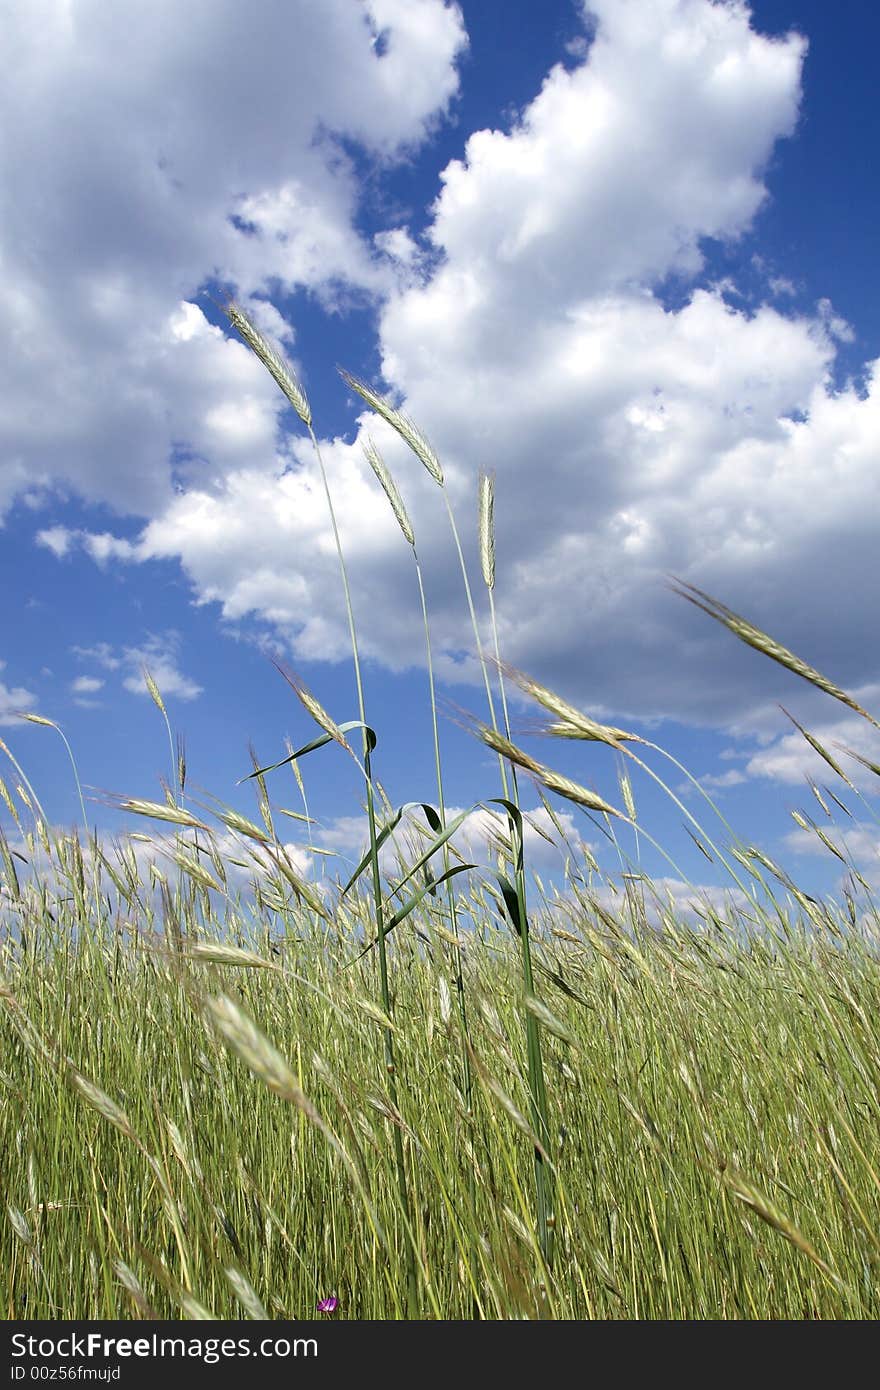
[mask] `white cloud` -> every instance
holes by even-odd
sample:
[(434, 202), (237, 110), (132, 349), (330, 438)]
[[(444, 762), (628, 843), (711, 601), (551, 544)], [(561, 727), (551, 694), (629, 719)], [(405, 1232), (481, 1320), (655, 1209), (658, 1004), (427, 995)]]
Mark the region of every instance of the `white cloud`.
[(796, 286), (789, 277), (781, 276), (777, 276), (770, 279), (768, 283), (772, 294), (777, 297), (794, 297), (797, 292)]
[[(453, 841), (460, 852), (484, 863), (487, 857), (493, 862), (500, 846), (511, 841), (507, 816), (503, 811), (481, 808), (468, 816)], [(540, 806), (524, 813), (524, 855), (530, 868), (555, 868), (561, 870), (568, 850), (545, 808)], [(582, 840), (574, 815), (557, 809), (554, 813), (563, 828), (568, 845), (577, 850), (582, 846)], [(457, 811), (452, 809), (446, 814), (451, 818)]]
[(401, 292), (423, 280), (427, 258), (425, 252), (413, 238), (408, 229), (404, 226), (376, 233), (372, 239), (377, 250), (391, 267), (397, 291)]
[(112, 647), (106, 643), (98, 643), (91, 647), (85, 647), (75, 646), (71, 649), (74, 655), (82, 659), (94, 659), (105, 669), (114, 671), (119, 669), (122, 664), (121, 658), (116, 656)]
[[(461, 859), (452, 858), (453, 866), (462, 859), (490, 872), (494, 869), (501, 844), (509, 839), (507, 818), (503, 811), (480, 807), (470, 813), (450, 841), (450, 846)], [(543, 806), (524, 812), (524, 853), (529, 869), (561, 871), (568, 851)], [(384, 873), (393, 875), (398, 868), (398, 854), (402, 854), (404, 862), (411, 863), (424, 851), (433, 835), (422, 812), (418, 810), (407, 814), (382, 851), (381, 862)], [(314, 833), (315, 842), (323, 848), (332, 850), (354, 864), (363, 856), (367, 845), (367, 828), (364, 816), (341, 816), (319, 826)], [(577, 853), (583, 844), (575, 819), (569, 812), (556, 811), (557, 818), (563, 827), (569, 845)], [(446, 807), (446, 824), (450, 823), (466, 808)], [(441, 872), (442, 851), (438, 851), (432, 863), (435, 873)], [(417, 823), (423, 830), (415, 830)]]
[(439, 292), (456, 282), (480, 303), (515, 309), (509, 298), (513, 281), (545, 317), (549, 300), (567, 306), (579, 297), (603, 294), (677, 270), (692, 274), (701, 264), (700, 237), (734, 236), (747, 227), (766, 194), (759, 174), (778, 137), (792, 133), (798, 113), (798, 78), (805, 45), (799, 37), (771, 43), (750, 30), (746, 7), (710, 5), (703, 0), (654, 0), (620, 5), (616, 0), (591, 0), (587, 7), (599, 20), (598, 34), (585, 62), (571, 71), (556, 66), (512, 133), (483, 130), (469, 137), (463, 161), (453, 161), (445, 171), (432, 235), (449, 257)]
[(180, 643), (179, 633), (171, 631), (158, 635), (151, 635), (140, 645), (115, 648), (103, 642), (90, 648), (74, 647), (72, 652), (81, 658), (92, 660), (104, 669), (121, 674), (123, 688), (135, 694), (149, 695), (144, 676), (145, 669), (149, 672), (163, 697), (175, 697), (187, 701), (195, 699), (202, 693), (202, 687), (180, 671), (178, 664)]
[[(738, 888), (715, 884), (692, 884), (673, 876), (658, 877), (649, 881), (634, 873), (626, 882), (598, 881), (587, 896), (624, 927), (643, 915), (652, 926), (658, 927), (670, 922), (698, 929), (712, 918), (728, 924), (735, 930), (754, 929), (760, 926), (760, 918), (747, 894)], [(563, 926), (573, 923), (577, 930), (583, 920), (584, 894), (577, 901), (567, 890), (547, 905), (551, 919), (560, 919)], [(596, 923), (600, 935), (603, 930), (601, 923)]]
[(845, 343), (851, 343), (855, 341), (855, 334), (852, 328), (842, 317), (835, 313), (831, 300), (823, 298), (818, 301), (817, 310), (830, 338), (836, 339)]
[[(356, 230), (357, 181), (339, 138), (358, 141), (373, 161), (390, 162), (420, 143), (458, 90), (456, 59), (465, 40), (459, 9), (440, 0), (321, 0), (264, 0), (255, 16), (234, 0), (158, 0), (146, 6), (123, 0), (109, 8), (99, 0), (33, 0), (4, 8), (0, 25), (7, 70), (0, 99), (0, 196), (5, 210), (0, 245), (4, 268), (0, 307), (8, 334), (0, 475), (0, 516), (16, 494), (49, 495), (56, 486), (133, 513), (150, 514), (173, 496), (172, 454), (182, 442), (196, 471), (209, 477), (271, 448), (278, 406), (273, 387), (241, 344), (229, 343), (204, 325), (193, 307), (177, 310), (210, 276), (235, 285), (246, 301), (267, 288), (304, 286), (333, 299), (341, 284), (372, 294), (395, 281)], [(264, 321), (278, 315), (254, 305)]]
[(107, 532), (95, 534), (90, 534), (84, 537), (84, 545), (91, 557), (100, 565), (104, 565), (112, 558), (123, 560), (133, 559), (137, 554), (137, 546), (123, 538), (118, 538)]
[[(857, 823), (839, 825), (821, 824), (821, 828), (839, 854), (861, 874), (870, 887), (880, 889), (880, 833), (876, 825)], [(797, 829), (786, 836), (786, 844), (797, 855), (828, 858), (833, 853), (813, 830)], [(840, 886), (849, 886), (848, 873), (841, 873)]]
[(419, 258), (419, 248), (406, 228), (396, 228), (375, 234), (373, 239), (376, 246), (386, 255), (402, 263), (406, 266), (410, 266)]
[(35, 539), (38, 544), (48, 549), (59, 559), (63, 558), (67, 555), (70, 548), (73, 533), (68, 529), (59, 525), (37, 531)]
[(693, 925), (706, 921), (707, 915), (714, 914), (722, 920), (738, 925), (750, 922), (753, 927), (757, 925), (755, 907), (748, 895), (738, 888), (714, 884), (689, 884), (671, 875), (652, 880), (653, 893), (646, 890), (645, 902), (649, 910), (649, 920), (657, 920), (661, 906), (666, 917)]
[[(72, 231), (94, 230), (94, 250), (77, 269), (75, 303), (88, 326), (88, 369), (54, 378), (44, 419), (63, 421), (63, 458), (79, 488), (148, 518), (137, 541), (83, 532), (78, 539), (99, 560), (179, 559), (200, 600), (219, 603), (227, 620), (266, 619), (301, 658), (341, 658), (347, 650), (346, 623), (318, 472), (301, 439), (275, 446), (279, 396), (240, 343), (225, 340), (200, 314), (191, 295), (210, 264), (253, 296), (275, 275), (333, 297), (354, 290), (384, 294), (378, 337), (385, 378), (440, 452), (472, 562), (474, 482), (480, 466), (497, 469), (498, 620), (506, 656), (593, 709), (724, 721), (777, 697), (792, 680), (668, 593), (662, 577), (671, 570), (713, 591), (839, 681), (863, 686), (878, 674), (865, 640), (874, 560), (880, 380), (872, 367), (864, 390), (831, 386), (836, 351), (852, 332), (824, 299), (810, 316), (730, 305), (731, 286), (697, 287), (677, 310), (664, 303), (664, 286), (683, 291), (700, 274), (706, 240), (743, 238), (768, 195), (764, 174), (777, 142), (796, 133), (805, 40), (758, 35), (745, 4), (684, 0), (593, 0), (597, 34), (573, 68), (555, 67), (510, 130), (477, 130), (443, 173), (429, 231), (434, 268), (400, 276), (417, 253), (400, 221), (378, 239), (378, 258), (351, 231), (356, 191), (350, 166), (310, 139), (321, 122), (382, 152), (421, 136), (454, 91), (458, 17), (437, 3), (384, 0), (371, 8), (375, 26), (392, 28), (374, 52), (337, 1), (304, 14), (312, 43), (299, 88), (274, 49), (243, 45), (257, 83), (212, 81), (219, 53), (236, 52), (240, 21), (235, 7), (187, 7), (187, 25), (160, 39), (156, 7), (131, 13), (146, 56), (129, 92), (117, 92), (112, 73), (86, 93), (59, 160), (107, 106), (161, 112), (174, 91), (188, 118), (167, 130), (157, 117), (131, 119), (118, 151), (100, 139)], [(409, 552), (355, 445), (336, 438), (324, 450), (348, 559), (364, 651), (397, 668), (421, 660), (421, 623)], [(389, 431), (368, 421), (407, 499), (426, 573), (438, 671), (463, 674), (468, 625), (436, 488)], [(12, 277), (15, 319), (54, 361), (71, 358), (49, 307), (59, 296)], [(59, 80), (69, 41), (57, 20), (26, 58)], [(59, 434), (26, 441), (41, 460), (62, 458)], [(114, 39), (115, 21), (81, 31), (99, 50)], [(249, 235), (224, 222), (230, 210), (251, 223)], [(180, 446), (173, 478), (165, 465), (171, 439)], [(329, 44), (340, 81), (326, 83)], [(237, 96), (260, 90), (259, 113)]]
[[(19, 713), (32, 709), (36, 701), (36, 696), (24, 688), (19, 686), (10, 687), (0, 680), (0, 725), (11, 725), (19, 723)], [(7, 662), (0, 660), (0, 673), (4, 670)]]
[(76, 678), (70, 682), (70, 689), (74, 698), (73, 703), (78, 707), (84, 709), (96, 709), (101, 707), (101, 702), (91, 697), (104, 688), (106, 683), (104, 679), (95, 676), (83, 675)]
[(113, 559), (125, 562), (137, 560), (141, 555), (140, 545), (107, 532), (93, 533), (81, 528), (69, 528), (58, 525), (38, 532), (34, 538), (38, 544), (49, 550), (59, 559), (64, 558), (81, 548), (101, 567)]
[[(748, 779), (746, 775), (737, 769), (731, 769), (721, 774), (704, 774), (697, 779), (700, 785), (708, 791), (717, 790), (724, 790), (745, 783)], [(687, 793), (693, 790), (692, 784), (686, 782), (679, 790)]]
[[(137, 828), (122, 834), (99, 832), (99, 844), (104, 857), (127, 879), (132, 867), (145, 893), (158, 895), (159, 879), (154, 869), (166, 880), (176, 881), (179, 871), (173, 856), (181, 847), (178, 838), (161, 832), (158, 825), (145, 818), (132, 816), (131, 824)], [(253, 903), (252, 885), (267, 887), (267, 879), (279, 880), (277, 870), (261, 848), (224, 830), (212, 832), (213, 844), (225, 870), (226, 890), (233, 902), (240, 898), (247, 904)], [(10, 850), (18, 856), (17, 875), (26, 905), (41, 916), (44, 906), (39, 895), (44, 887), (60, 896), (68, 904), (70, 900), (70, 880), (59, 855), (48, 861), (39, 849), (35, 855), (21, 836), (9, 839)], [(282, 842), (281, 847), (295, 873), (306, 880), (310, 880), (315, 861), (300, 845)], [(219, 883), (224, 879), (204, 850), (204, 840), (200, 840), (202, 852), (182, 846)], [(70, 828), (51, 824), (47, 829), (52, 844), (70, 841)], [(93, 859), (91, 842), (84, 842), (79, 830), (80, 847), (88, 875)], [(155, 921), (153, 911), (147, 910), (147, 927)], [(0, 896), (6, 890), (0, 868)], [(322, 895), (325, 891), (325, 884), (319, 881), (315, 886)], [(112, 884), (105, 878), (105, 891), (113, 893)], [(136, 908), (129, 902), (128, 920)]]
[[(783, 723), (788, 731), (775, 738), (750, 757), (745, 768), (747, 776), (768, 778), (788, 784), (803, 784), (806, 778), (833, 786), (838, 793), (845, 795), (845, 787), (831, 766), (809, 743), (797, 729), (792, 729), (780, 714), (776, 723)], [(852, 783), (871, 792), (879, 789), (876, 775), (845, 753), (847, 747), (873, 763), (880, 765), (880, 733), (856, 714), (829, 718), (826, 704), (823, 717), (809, 722), (799, 721), (843, 770)], [(859, 693), (868, 704), (880, 700), (880, 687), (871, 687)]]

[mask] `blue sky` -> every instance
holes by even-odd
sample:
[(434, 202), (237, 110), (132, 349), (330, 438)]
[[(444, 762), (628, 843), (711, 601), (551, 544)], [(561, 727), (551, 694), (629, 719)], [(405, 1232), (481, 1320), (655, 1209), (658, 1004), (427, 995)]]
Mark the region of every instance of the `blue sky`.
[[(313, 458), (296, 420), (247, 349), (227, 334), (216, 303), (231, 290), (293, 359), (310, 396), (339, 512), (366, 662), (368, 714), (379, 735), (379, 775), (395, 803), (435, 797), (418, 595), (409, 552), (362, 456), (367, 429), (380, 445), (413, 514), (444, 695), (483, 717), (461, 584), (438, 490), (392, 433), (369, 419), (335, 373), (337, 363), (389, 390), (430, 437), (442, 459), (484, 617), (476, 549), (476, 480), (481, 467), (497, 473), (498, 616), (505, 657), (593, 714), (655, 738), (701, 777), (736, 830), (783, 860), (809, 889), (837, 890), (840, 864), (811, 853), (789, 816), (800, 805), (825, 820), (804, 779), (834, 780), (777, 708), (779, 701), (826, 743), (845, 742), (880, 762), (869, 727), (745, 648), (669, 592), (664, 576), (674, 572), (744, 613), (877, 710), (880, 684), (875, 648), (880, 326), (876, 276), (877, 13), (860, 2), (713, 4), (706, 0), (503, 0), (345, 0), (115, 4), (87, 0), (22, 0), (4, 9), (6, 67), (0, 160), (5, 358), (0, 434), (1, 736), (24, 765), (54, 823), (73, 823), (78, 803), (60, 741), (17, 717), (25, 709), (58, 720), (72, 743), (98, 825), (120, 826), (101, 791), (155, 798), (169, 762), (164, 730), (140, 676), (148, 665), (186, 742), (190, 781), (245, 810), (249, 739), (267, 763), (311, 735), (309, 721), (269, 660), (282, 655), (340, 721), (357, 712), (342, 598)], [(352, 764), (327, 752), (303, 768), (324, 845), (358, 854), (358, 788)], [(442, 726), (447, 803), (461, 807), (499, 792), (491, 759), (452, 718)], [(725, 884), (681, 834), (681, 814), (636, 777), (639, 815), (697, 883)], [(525, 739), (532, 751), (619, 804), (616, 761), (602, 750)], [(876, 882), (878, 839), (865, 807), (848, 792), (850, 842)], [(549, 878), (559, 857), (536, 838), (536, 866)], [(299, 805), (287, 771), (272, 783), (282, 805)], [(572, 832), (596, 842), (597, 833), (570, 808)], [(647, 850), (644, 863), (659, 875), (673, 872)]]

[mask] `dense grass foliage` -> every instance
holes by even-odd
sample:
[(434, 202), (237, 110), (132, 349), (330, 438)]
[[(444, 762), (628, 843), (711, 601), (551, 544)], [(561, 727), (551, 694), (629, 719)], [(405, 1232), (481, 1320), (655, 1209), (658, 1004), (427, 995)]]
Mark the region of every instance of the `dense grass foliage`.
[[(876, 954), (864, 936), (793, 928), (744, 938), (720, 923), (698, 934), (660, 926), (640, 930), (587, 907), (533, 944), (543, 1004), (532, 1004), (542, 1030), (557, 1204), (553, 1269), (545, 1266), (533, 1215), (531, 1126), (517, 950), (489, 900), (463, 951), (475, 1093), (470, 1117), (463, 1103), (454, 974), (442, 913), (430, 898), (389, 952), (393, 979), (398, 1111), (382, 1065), (375, 951), (352, 964), (364, 939), (355, 917), (334, 931), (301, 913), (268, 917), (246, 946), (265, 963), (218, 964), (231, 939), (220, 920), (204, 922), (209, 895), (192, 887), (172, 930), (168, 910), (162, 935), (82, 928), (62, 899), (27, 885), (24, 940), (5, 947), (0, 1130), (10, 1217), (2, 1226), (5, 1316), (36, 1318), (183, 1316), (311, 1316), (319, 1298), (335, 1291), (344, 1318), (405, 1317), (407, 1247), (416, 1253), (421, 1315), (442, 1318), (872, 1318), (877, 1316), (880, 1215), (880, 976)], [(395, 1174), (394, 1127), (403, 1137), (414, 1227), (406, 1229)], [(236, 1029), (247, 1015), (261, 1031), (244, 1038)]]

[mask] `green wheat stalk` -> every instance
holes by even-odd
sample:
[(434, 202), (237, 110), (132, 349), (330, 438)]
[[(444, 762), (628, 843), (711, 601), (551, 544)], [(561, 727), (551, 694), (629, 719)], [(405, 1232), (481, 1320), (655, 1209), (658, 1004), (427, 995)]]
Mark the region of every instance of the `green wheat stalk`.
[[(225, 308), (230, 321), (272, 376), (306, 427), (319, 467), (330, 519), (342, 582), (354, 667), (362, 740), (373, 896), (379, 960), (382, 1007), (390, 1019), (392, 1015), (379, 862), (370, 746), (356, 629), (348, 575), (331, 492), (321, 449), (313, 426), (311, 409), (304, 391), (293, 371), (236, 304), (231, 303)], [(393, 1125), (393, 1134), (399, 1190), (404, 1223), (411, 1226), (409, 1194), (402, 1135), (399, 1126)], [(383, 1029), (384, 1051), (389, 1090), (395, 1109), (398, 1103), (395, 1056), (392, 1029)], [(408, 1264), (408, 1305), (411, 1317), (418, 1317), (418, 1292), (417, 1273), (410, 1245)]]

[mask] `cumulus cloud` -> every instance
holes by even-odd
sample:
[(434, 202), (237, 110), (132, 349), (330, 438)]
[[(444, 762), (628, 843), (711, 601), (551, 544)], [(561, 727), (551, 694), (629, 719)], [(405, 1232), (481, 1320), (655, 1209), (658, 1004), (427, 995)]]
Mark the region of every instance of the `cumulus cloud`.
[[(777, 139), (793, 131), (798, 109), (798, 77), (805, 44), (796, 36), (770, 43), (750, 29), (746, 7), (711, 5), (702, 0), (664, 0), (622, 5), (613, 0), (592, 0), (583, 8), (598, 19), (597, 35), (584, 63), (571, 70), (556, 65), (512, 131), (484, 130), (470, 136), (463, 159), (453, 161), (443, 173), (443, 190), (436, 204), (432, 238), (449, 258), (432, 297), (448, 292), (451, 279), (483, 301), (519, 315), (535, 301), (543, 317), (550, 301), (566, 309), (574, 299), (610, 292), (676, 271), (692, 275), (703, 264), (699, 241), (704, 236), (735, 236), (748, 226), (767, 193), (759, 175)], [(521, 290), (534, 286), (527, 304), (517, 309), (510, 296), (513, 280)]]
[[(857, 822), (841, 826), (826, 824), (820, 827), (826, 837), (825, 843), (815, 830), (799, 828), (786, 836), (786, 845), (795, 853), (802, 856), (820, 856), (826, 858), (835, 853), (860, 874), (869, 887), (880, 890), (880, 833), (877, 826)], [(841, 874), (840, 886), (851, 886), (849, 874)]]
[[(170, 631), (162, 634), (149, 635), (141, 645), (116, 648), (103, 642), (88, 648), (74, 647), (73, 652), (78, 658), (94, 661), (103, 669), (116, 673), (121, 677), (123, 688), (134, 694), (149, 695), (143, 672), (148, 671), (163, 697), (176, 697), (185, 701), (195, 700), (202, 692), (202, 687), (179, 670), (180, 638), (178, 633)], [(81, 677), (73, 685), (80, 690), (86, 689), (84, 682), (93, 678)], [(103, 685), (103, 680), (93, 684), (88, 688), (95, 689)]]
[[(267, 877), (278, 877), (277, 871), (262, 848), (230, 831), (211, 826), (211, 845), (224, 866), (227, 890), (233, 898), (237, 892), (246, 893), (251, 884), (265, 884)], [(134, 860), (142, 883), (151, 882), (151, 863), (168, 875), (176, 874), (174, 855), (180, 848), (179, 837), (161, 833), (156, 826), (151, 834), (143, 830), (149, 823), (145, 818), (132, 817), (139, 828), (122, 836), (102, 836), (106, 851), (112, 849), (111, 862), (117, 857), (121, 849)], [(279, 847), (293, 871), (306, 880), (310, 878), (314, 864), (314, 858), (299, 844), (280, 842)], [(202, 840), (202, 850), (192, 855), (212, 875), (222, 879), (211, 859), (205, 852)]]
[[(36, 701), (36, 696), (23, 687), (17, 686), (9, 687), (0, 679), (0, 725), (11, 725), (19, 722), (18, 717), (20, 713), (32, 709)], [(0, 660), (0, 673), (4, 670), (7, 662)]]
[[(690, 883), (673, 876), (662, 876), (649, 880), (638, 874), (631, 874), (621, 883), (602, 881), (594, 885), (588, 894), (576, 897), (568, 891), (558, 893), (546, 903), (543, 915), (550, 924), (580, 930), (583, 924), (585, 906), (594, 903), (622, 927), (644, 921), (656, 929), (673, 922), (677, 928), (685, 926), (698, 930), (707, 923), (725, 922), (735, 931), (760, 929), (762, 924), (755, 914), (755, 905), (741, 889), (717, 884)], [(604, 929), (600, 920), (595, 925), (601, 934)]]
[[(561, 869), (568, 846), (578, 852), (584, 844), (575, 819), (569, 812), (557, 811), (556, 816), (565, 833), (564, 842), (543, 806), (524, 812), (524, 852), (530, 868)], [(480, 807), (469, 813), (449, 842), (458, 858), (453, 858), (453, 864), (465, 860), (487, 870), (494, 867), (500, 847), (509, 840), (507, 817), (502, 811)], [(411, 863), (422, 853), (433, 836), (421, 811), (417, 810), (406, 814), (382, 851), (382, 872), (393, 874), (397, 867), (398, 853)], [(315, 843), (349, 860), (356, 862), (365, 853), (367, 832), (364, 816), (341, 816), (315, 830)], [(465, 808), (446, 807), (446, 824), (453, 821)], [(439, 851), (434, 862), (435, 873), (443, 855)]]
[[(202, 839), (199, 847), (182, 845), (178, 836), (144, 832), (145, 820), (137, 818), (138, 830), (120, 834), (97, 832), (101, 855), (127, 880), (133, 870), (141, 886), (140, 905), (128, 902), (126, 914), (129, 923), (143, 910), (147, 935), (155, 928), (157, 911), (161, 915), (161, 883), (176, 879), (180, 871), (174, 856), (182, 850), (197, 862), (215, 879), (231, 900), (252, 910), (255, 887), (266, 893), (271, 881), (278, 882), (278, 873), (270, 858), (250, 841), (243, 842), (229, 831), (218, 831), (212, 834), (212, 847), (222, 863), (223, 873), (219, 872)], [(8, 847), (16, 859), (17, 893), (12, 897), (0, 864), (0, 904), (21, 913), (34, 912), (40, 920), (45, 916), (44, 891), (58, 895), (65, 911), (70, 903), (70, 849), (72, 838), (69, 828), (51, 824), (46, 828), (53, 851), (51, 858), (33, 850), (19, 834), (7, 838)], [(315, 859), (299, 845), (281, 842), (279, 847), (293, 871), (306, 881), (311, 878)], [(80, 833), (78, 837), (87, 877), (91, 874), (94, 857), (92, 840), (83, 841)], [(8, 911), (5, 920), (0, 917), (0, 937), (14, 929), (14, 918)], [(320, 895), (327, 893), (327, 885), (322, 880), (314, 885)], [(114, 892), (102, 869), (105, 892)], [(250, 910), (243, 925), (252, 925)], [(144, 904), (144, 892), (154, 900)], [(226, 918), (227, 928), (235, 920)]]
[[(29, 487), (64, 482), (146, 519), (135, 542), (101, 531), (42, 528), (42, 543), (62, 556), (81, 545), (99, 562), (179, 561), (201, 602), (218, 602), (226, 619), (268, 621), (299, 658), (341, 659), (347, 650), (346, 625), (316, 463), (301, 440), (276, 438), (280, 397), (246, 349), (208, 324), (193, 291), (212, 272), (254, 300), (277, 276), (283, 288), (306, 286), (336, 304), (353, 292), (378, 297), (378, 344), (386, 386), (430, 436), (444, 462), (450, 497), (472, 538), (475, 479), (480, 466), (497, 470), (498, 621), (505, 656), (593, 710), (719, 722), (744, 718), (786, 689), (790, 679), (669, 594), (662, 577), (671, 570), (721, 597), (837, 680), (862, 686), (878, 676), (863, 639), (875, 545), (880, 379), (870, 363), (863, 387), (832, 385), (836, 353), (852, 332), (824, 298), (810, 315), (792, 313), (782, 266), (767, 275), (769, 303), (748, 308), (731, 284), (705, 282), (706, 243), (747, 237), (768, 196), (766, 169), (778, 142), (797, 133), (805, 39), (760, 35), (745, 4), (687, 0), (589, 0), (583, 43), (552, 71), (508, 129), (474, 131), (442, 173), (423, 246), (397, 220), (369, 247), (353, 231), (357, 192), (351, 163), (317, 131), (343, 132), (382, 159), (423, 136), (454, 94), (462, 32), (459, 12), (434, 0), (373, 0), (371, 32), (342, 0), (296, 11), (300, 81), (290, 81), (290, 49), (277, 41), (283, 6), (256, 40), (233, 5), (187, 7), (187, 23), (161, 26), (162, 5), (131, 12), (139, 64), (123, 83), (116, 64), (95, 62), (87, 71), (109, 74), (80, 91), (70, 55), (78, 47), (101, 58), (130, 8), (99, 25), (90, 6), (75, 32), (45, 0), (49, 34), (11, 63), (13, 99), (29, 108), (24, 84), (38, 71), (57, 108), (62, 76), (73, 83), (54, 176), (85, 147), (91, 160), (64, 236), (82, 251), (59, 325), (57, 278), (12, 277), (8, 310), (45, 363), (44, 413), (22, 417), (9, 459), (38, 458)], [(421, 660), (421, 621), (408, 550), (354, 440), (328, 439), (324, 455), (347, 551), (364, 650), (395, 668)], [(357, 429), (374, 434), (407, 498), (426, 575), (439, 671), (470, 678), (466, 617), (436, 487), (385, 427), (361, 415)], [(239, 46), (244, 70), (233, 84), (217, 79), (216, 62)], [(19, 360), (13, 399), (32, 399), (34, 356)], [(780, 748), (751, 774), (784, 776)], [(172, 97), (185, 108), (171, 130), (159, 115)], [(9, 496), (26, 476), (13, 462), (4, 483)], [(42, 234), (50, 249), (62, 234), (51, 220)], [(267, 307), (265, 326), (279, 338), (286, 332)], [(113, 107), (114, 145), (99, 126)], [(70, 354), (85, 323), (87, 354)]]
[(103, 689), (106, 683), (104, 679), (93, 676), (84, 675), (75, 678), (69, 685), (74, 698), (73, 702), (78, 707), (84, 709), (96, 709), (101, 707), (101, 701), (92, 698)]
[[(209, 329), (194, 306), (177, 308), (211, 277), (233, 285), (246, 301), (272, 288), (306, 287), (332, 301), (340, 288), (373, 295), (395, 281), (354, 228), (358, 188), (341, 140), (357, 141), (380, 164), (391, 162), (420, 142), (458, 90), (456, 59), (465, 41), (459, 9), (443, 0), (323, 0), (320, 5), (263, 0), (253, 13), (231, 0), (104, 5), (98, 0), (32, 0), (4, 7), (2, 27), (7, 70), (0, 102), (0, 189), (5, 210), (0, 245), (4, 268), (0, 302), (7, 334), (0, 512), (25, 489), (48, 496), (59, 487), (132, 513), (151, 514), (173, 496), (177, 467), (209, 477), (271, 448), (278, 406), (273, 387), (242, 346)], [(277, 311), (263, 310), (253, 305), (270, 328)]]
[[(854, 715), (828, 718), (827, 707), (823, 716), (805, 727), (852, 783), (861, 788), (877, 791), (877, 777), (872, 771), (847, 753), (848, 748), (869, 762), (880, 765), (880, 732), (863, 719)], [(835, 770), (797, 729), (791, 729), (772, 740), (748, 758), (744, 769), (748, 776), (768, 778), (788, 784), (803, 784), (806, 778), (834, 785), (839, 793), (844, 793), (844, 786)], [(870, 701), (880, 699), (880, 688), (871, 687), (860, 693)]]
[(720, 774), (705, 774), (698, 779), (700, 785), (709, 790), (723, 790), (743, 783), (748, 780), (745, 774), (737, 769), (730, 769)]
[(735, 925), (750, 923), (753, 927), (761, 924), (756, 920), (754, 904), (742, 889), (715, 884), (690, 884), (672, 876), (663, 876), (652, 881), (644, 899), (649, 921), (658, 922), (662, 916), (668, 921), (682, 922), (693, 926), (715, 917)]
[[(543, 806), (524, 812), (524, 853), (530, 867), (551, 867), (561, 869), (566, 851), (566, 844), (578, 851), (583, 843), (575, 818), (570, 812), (559, 810), (554, 813), (564, 832), (564, 840)], [(505, 812), (482, 807), (468, 816), (452, 841), (462, 854), (485, 862), (487, 858), (494, 860), (500, 848), (511, 841)], [(447, 814), (450, 818), (459, 812), (451, 809)]]
[(64, 558), (69, 552), (73, 535), (69, 529), (59, 525), (48, 528), (42, 529), (37, 532), (35, 538), (37, 544), (49, 550), (59, 559)]

